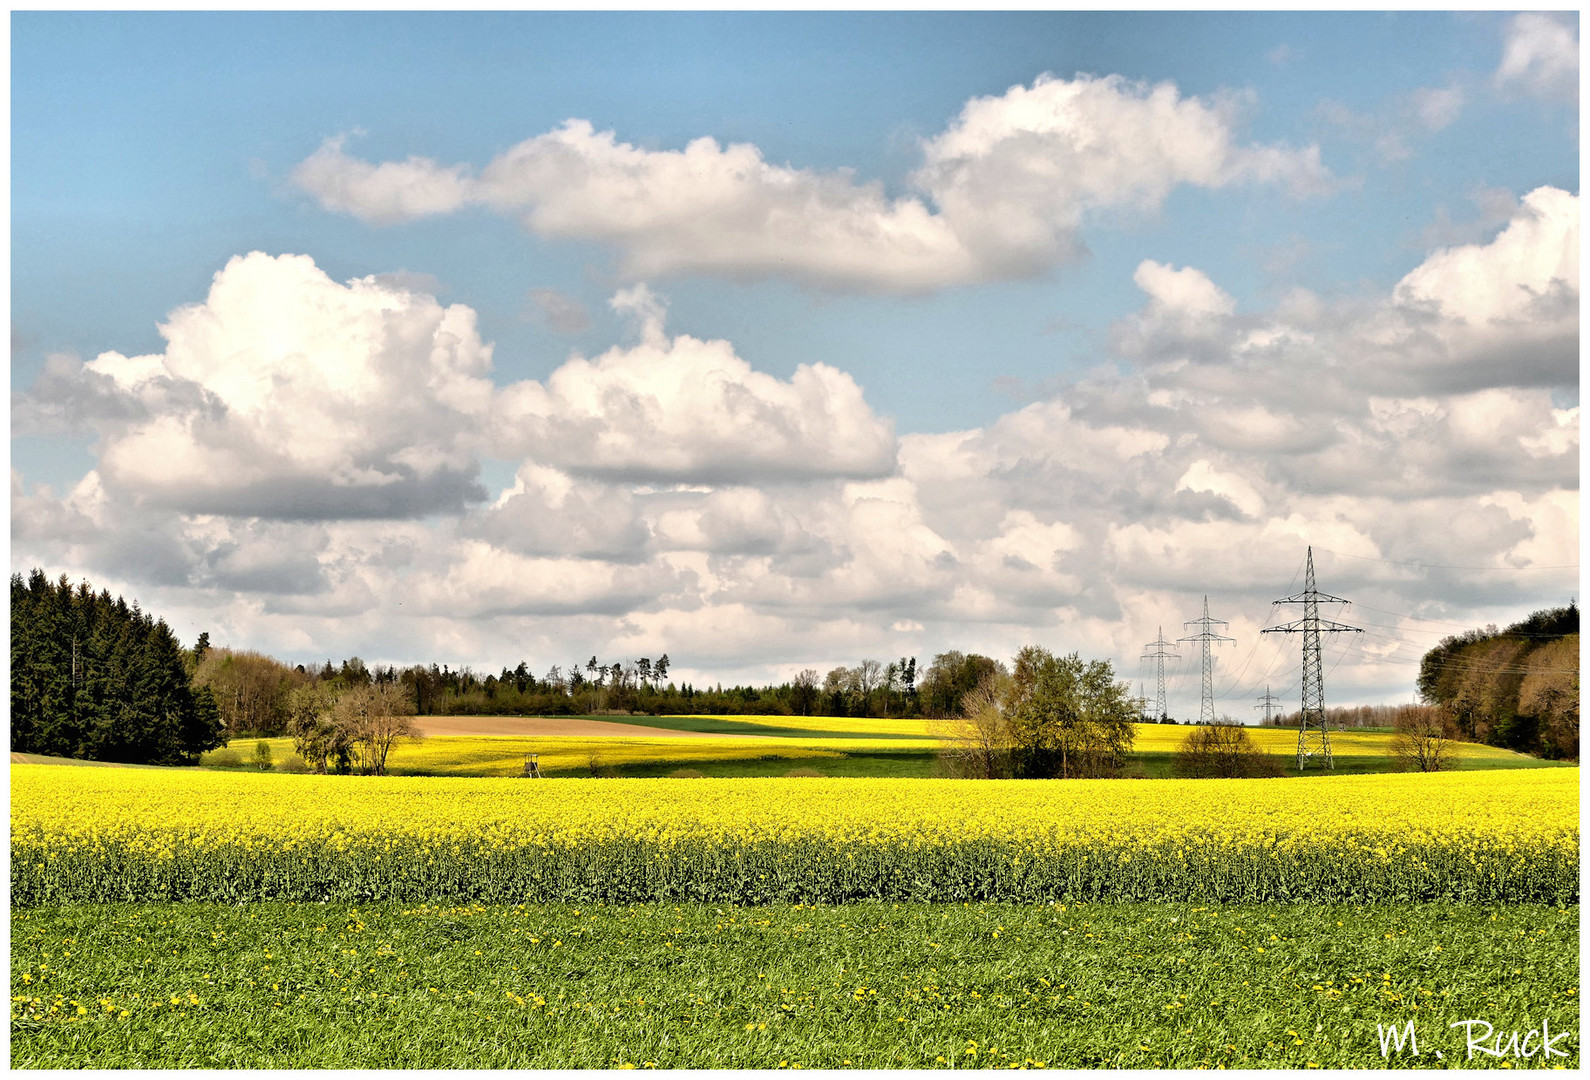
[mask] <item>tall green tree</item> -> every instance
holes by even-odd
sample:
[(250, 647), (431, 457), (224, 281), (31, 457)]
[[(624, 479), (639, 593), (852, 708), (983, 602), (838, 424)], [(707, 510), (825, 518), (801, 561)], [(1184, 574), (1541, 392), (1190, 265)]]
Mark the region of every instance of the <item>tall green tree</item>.
[(189, 679), (187, 654), (166, 625), (105, 591), (97, 593), (85, 582), (74, 588), (64, 575), (54, 583), (38, 568), (25, 579), (14, 574), (11, 581), (12, 749), (21, 752), (132, 763), (179, 764), (195, 762), (199, 754), (224, 743), (212, 698), (195, 692)]
[(1057, 658), (1041, 647), (1027, 646), (1018, 655), (1013, 666), (1010, 695), (1005, 714), (1014, 745), (1012, 756), (1015, 775), (1028, 778), (1109, 776), (1115, 773), (1133, 744), (1135, 712), (1126, 683), (1116, 680), (1110, 663), (1100, 660), (1085, 662), (1075, 653)]

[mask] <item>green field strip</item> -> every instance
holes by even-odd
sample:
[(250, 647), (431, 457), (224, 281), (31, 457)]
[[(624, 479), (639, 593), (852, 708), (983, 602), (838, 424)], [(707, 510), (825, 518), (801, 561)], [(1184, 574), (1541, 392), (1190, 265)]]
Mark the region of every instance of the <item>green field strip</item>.
[[(1579, 1066), (1578, 906), (1429, 904), (1237, 905), (1143, 902), (1108, 904), (617, 905), (153, 904), (37, 908), (13, 913), (10, 931), (12, 1068), (987, 1068), (1322, 1068)], [(1531, 1056), (1469, 1057), (1451, 1023), (1478, 1017), (1502, 1033), (1546, 1030), (1557, 1039), (1549, 1062), (1534, 1041)], [(1419, 1049), (1381, 1050), (1380, 1029), (1415, 1023)]]

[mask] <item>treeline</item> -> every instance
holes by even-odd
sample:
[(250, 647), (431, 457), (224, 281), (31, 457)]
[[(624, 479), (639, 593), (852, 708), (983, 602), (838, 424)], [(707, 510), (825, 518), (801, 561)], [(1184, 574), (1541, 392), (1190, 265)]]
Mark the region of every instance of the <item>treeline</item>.
[(1467, 739), (1548, 758), (1577, 759), (1579, 755), (1579, 612), (1572, 605), (1540, 611), (1500, 631), (1493, 626), (1445, 638), (1422, 658), (1417, 686), (1423, 700), (1444, 710)]
[(655, 663), (648, 658), (599, 664), (596, 657), (564, 667), (555, 664), (539, 679), (522, 663), (514, 670), (481, 677), (467, 668), (457, 672), (435, 667), (407, 669), (400, 677), (414, 680), (420, 713), (433, 715), (704, 714), (903, 717), (922, 715), (915, 657), (888, 663), (866, 659), (854, 667), (835, 667), (825, 677), (808, 668), (787, 683), (764, 686), (704, 686), (666, 681), (670, 660), (665, 653)]
[(923, 670), (912, 656), (888, 663), (872, 660), (833, 668), (825, 676), (810, 668), (778, 685), (703, 686), (667, 679), (672, 662), (668, 656), (602, 663), (594, 656), (566, 667), (554, 665), (538, 677), (525, 662), (491, 675), (445, 665), (368, 666), (357, 656), (343, 661), (291, 666), (259, 652), (210, 647), (204, 634), (194, 652), (194, 683), (211, 691), (229, 738), (291, 735), (291, 694), (306, 687), (401, 686), (418, 715), (545, 716), (574, 715), (766, 715), (901, 718), (960, 716), (967, 694), (1005, 665), (988, 657), (952, 651), (940, 654)]
[[(1325, 715), (1328, 726), (1333, 729), (1355, 728), (1360, 729), (1373, 728), (1394, 729), (1414, 719), (1420, 718), (1429, 713), (1433, 706), (1416, 704), (1387, 705), (1339, 707), (1326, 707)], [(1270, 726), (1290, 728), (1297, 728), (1301, 721), (1301, 711), (1295, 710), (1289, 713), (1274, 715), (1268, 722)]]
[(74, 588), (64, 575), (52, 583), (40, 569), (33, 569), (25, 581), (19, 573), (11, 577), (11, 704), (10, 747), (17, 752), (111, 762), (174, 765), (195, 763), (201, 753), (224, 744), (224, 734), (216, 701), (210, 691), (191, 682), (188, 655), (167, 625), (105, 590), (96, 593), (87, 581)]

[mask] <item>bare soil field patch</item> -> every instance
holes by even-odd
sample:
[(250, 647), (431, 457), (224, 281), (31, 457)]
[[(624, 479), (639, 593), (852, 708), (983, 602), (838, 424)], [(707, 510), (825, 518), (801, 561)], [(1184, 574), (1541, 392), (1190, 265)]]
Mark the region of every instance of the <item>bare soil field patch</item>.
[[(516, 717), (424, 716), (414, 718), (415, 727), (426, 736), (488, 737), (492, 736), (549, 737), (609, 737), (618, 736), (656, 738), (723, 738), (709, 733), (691, 732), (574, 717), (534, 718)], [(763, 736), (737, 736), (747, 738), (759, 738)]]
[(14, 764), (43, 764), (98, 767), (125, 768), (159, 768), (163, 766), (156, 766), (66, 758), (11, 751), (9, 760)]

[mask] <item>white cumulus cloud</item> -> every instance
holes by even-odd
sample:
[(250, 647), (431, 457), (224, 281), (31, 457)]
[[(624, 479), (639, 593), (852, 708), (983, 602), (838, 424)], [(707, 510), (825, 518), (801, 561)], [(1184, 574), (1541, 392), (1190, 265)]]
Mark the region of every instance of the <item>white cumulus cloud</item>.
[(306, 256), (252, 254), (233, 258), (216, 274), (206, 300), (174, 310), (159, 330), (167, 343), (163, 353), (131, 357), (108, 351), (84, 365), (76, 382), (59, 370), (33, 390), (36, 413), (90, 389), (101, 403), (112, 386), (121, 404), (90, 418), (102, 435), (98, 470), (106, 485), (146, 503), (183, 511), (304, 519), (353, 516), (400, 517), (459, 508), (482, 495), (467, 438), (490, 402), (491, 348), (479, 339), (473, 310), (370, 278), (335, 283)]
[(543, 237), (604, 242), (617, 248), (631, 278), (698, 272), (743, 280), (780, 276), (819, 288), (919, 292), (951, 285), (1035, 275), (1084, 251), (1080, 230), (1087, 215), (1115, 211), (1154, 211), (1178, 185), (1220, 187), (1240, 183), (1280, 184), (1301, 195), (1326, 191), (1333, 182), (1315, 147), (1244, 146), (1237, 139), (1233, 102), (1184, 97), (1169, 83), (1149, 85), (1114, 76), (1044, 77), (999, 96), (972, 99), (945, 131), (921, 143), (922, 164), (910, 178), (912, 192), (891, 198), (879, 181), (860, 182), (850, 170), (823, 172), (769, 162), (756, 146), (698, 138), (679, 150), (644, 150), (579, 118), (519, 143), (478, 171), (419, 158), (376, 164), (349, 155), (343, 135), (328, 140), (293, 171), (294, 182), (327, 209), (385, 224), (482, 205), (510, 215)]
[[(229, 267), (206, 301), (171, 316), (163, 354), (56, 362), (21, 404), (44, 428), (98, 432), (102, 464), (63, 495), (13, 477), (13, 566), (43, 565), (138, 583), (146, 603), (196, 634), (310, 656), (566, 663), (572, 656), (660, 655), (723, 680), (955, 648), (1006, 657), (1025, 642), (1113, 658), (1128, 676), (1145, 643), (1198, 614), (1204, 593), (1239, 643), (1217, 665), (1217, 688), (1251, 708), (1248, 690), (1295, 694), (1296, 643), (1257, 635), (1313, 544), (1321, 587), (1375, 609), (1373, 637), (1330, 645), (1331, 701), (1406, 695), (1430, 628), (1507, 618), (1573, 589), (1578, 545), (1577, 196), (1542, 188), (1524, 196), (1489, 240), (1440, 248), (1381, 293), (1332, 298), (1299, 293), (1239, 306), (1207, 271), (1147, 259), (1133, 273), (1143, 301), (1106, 342), (1111, 363), (979, 429), (897, 437), (846, 373), (816, 363), (785, 379), (757, 371), (728, 343), (669, 333), (663, 300), (642, 285), (620, 291), (613, 305), (635, 322), (635, 339), (592, 358), (574, 356), (545, 379), (495, 388), (469, 313), (370, 279), (333, 284), (305, 261), (250, 256)], [(245, 470), (229, 480), (236, 510), (216, 509), (214, 478), (175, 507), (151, 497), (192, 474), (197, 451), (232, 470), (238, 460), (316, 488), (322, 506), (349, 492), (350, 462), (404, 476), (396, 463), (516, 457), (516, 480), (494, 503), (375, 519), (353, 498), (309, 521), (281, 512)], [(365, 405), (392, 400), (402, 379), (408, 430), (361, 422)], [(165, 425), (172, 442), (128, 465), (124, 447)], [(265, 313), (284, 311), (300, 326), (280, 326)]]
[(1573, 102), (1578, 100), (1579, 44), (1575, 27), (1558, 16), (1523, 12), (1508, 22), (1502, 60), (1493, 77), (1497, 85), (1506, 90), (1517, 90), (1538, 97)]
[(503, 388), (495, 407), (495, 435), (500, 451), (517, 453), (572, 472), (649, 481), (727, 483), (784, 478), (883, 475), (894, 468), (895, 441), (892, 423), (874, 414), (852, 376), (823, 363), (801, 364), (787, 381), (753, 369), (727, 342), (666, 335), (661, 302), (642, 285), (616, 295), (613, 307), (638, 317), (642, 339), (631, 348), (616, 347), (591, 360), (575, 355), (542, 382), (526, 381)]

